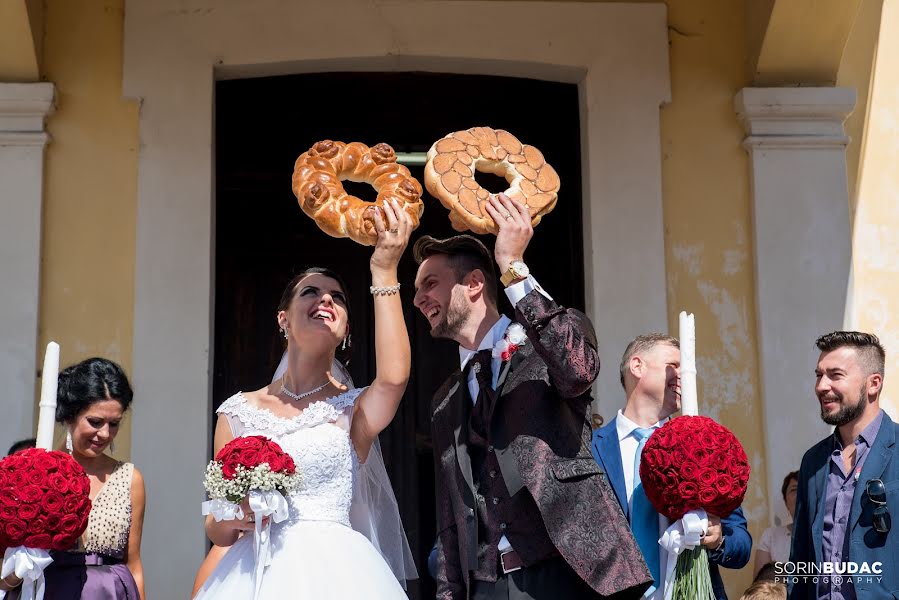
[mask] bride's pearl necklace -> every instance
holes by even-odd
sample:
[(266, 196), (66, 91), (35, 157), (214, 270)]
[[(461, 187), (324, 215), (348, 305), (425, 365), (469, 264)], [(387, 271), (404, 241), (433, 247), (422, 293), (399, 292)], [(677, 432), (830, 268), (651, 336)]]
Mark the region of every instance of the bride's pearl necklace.
[(282, 381), (281, 391), (286, 395), (296, 401), (299, 401), (320, 391), (324, 389), (328, 384), (329, 386), (330, 381), (326, 381), (324, 384), (306, 392), (301, 393), (297, 394), (288, 389)]

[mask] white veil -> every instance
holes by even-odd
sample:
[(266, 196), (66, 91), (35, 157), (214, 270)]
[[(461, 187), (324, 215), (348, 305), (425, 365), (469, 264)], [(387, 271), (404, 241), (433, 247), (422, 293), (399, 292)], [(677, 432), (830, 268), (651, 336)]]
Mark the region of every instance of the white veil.
[[(419, 578), (398, 510), (398, 504), (387, 473), (379, 440), (376, 439), (364, 464), (360, 464), (354, 483), (353, 497), (350, 512), (350, 519), (353, 529), (365, 536), (380, 553), (404, 588), (407, 580)], [(351, 389), (355, 387), (351, 375), (341, 362), (335, 359), (332, 364), (332, 376)], [(272, 379), (273, 382), (281, 378), (287, 369), (287, 352), (285, 351)]]

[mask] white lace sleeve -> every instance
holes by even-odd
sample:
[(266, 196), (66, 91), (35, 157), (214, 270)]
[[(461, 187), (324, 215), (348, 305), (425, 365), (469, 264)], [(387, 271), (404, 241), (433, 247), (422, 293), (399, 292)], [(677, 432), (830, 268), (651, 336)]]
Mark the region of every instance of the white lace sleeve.
[(226, 400), (216, 411), (219, 414), (225, 415), (228, 421), (233, 437), (239, 437), (244, 433), (245, 427), (239, 416), (241, 407), (246, 404), (240, 393), (238, 393)]

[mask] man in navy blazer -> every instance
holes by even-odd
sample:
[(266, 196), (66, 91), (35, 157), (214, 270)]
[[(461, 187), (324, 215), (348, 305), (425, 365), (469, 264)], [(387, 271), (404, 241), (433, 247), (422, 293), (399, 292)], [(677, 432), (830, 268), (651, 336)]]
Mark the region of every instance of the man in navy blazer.
[[(620, 379), (627, 396), (627, 404), (610, 423), (594, 431), (592, 439), (592, 451), (595, 459), (604, 470), (643, 552), (648, 564), (652, 562), (649, 552), (658, 552), (659, 579), (645, 597), (655, 600), (663, 598), (665, 566), (668, 553), (656, 542), (670, 523), (663, 515), (651, 516), (658, 519), (658, 530), (649, 526), (645, 545), (638, 534), (641, 524), (633, 522), (635, 507), (634, 489), (636, 454), (641, 432), (660, 427), (680, 408), (680, 391), (679, 387), (680, 353), (678, 339), (661, 334), (653, 333), (639, 336), (628, 345), (620, 363)], [(701, 543), (709, 551), (711, 577), (716, 600), (726, 600), (727, 596), (719, 571), (719, 566), (738, 569), (749, 562), (752, 541), (742, 509), (738, 509), (724, 519), (709, 514), (709, 528)]]
[[(838, 331), (820, 337), (815, 343), (821, 351), (815, 371), (816, 383), (815, 390), (823, 421), (836, 427), (833, 433), (806, 452), (801, 463), (790, 560), (796, 568), (784, 569), (792, 600), (899, 599), (899, 536), (891, 525), (892, 515), (899, 514), (899, 426), (878, 406), (884, 375), (885, 352), (877, 337), (868, 333)], [(839, 577), (793, 575), (800, 566), (822, 568), (825, 563), (833, 563)], [(854, 574), (849, 570), (854, 563), (860, 571)]]

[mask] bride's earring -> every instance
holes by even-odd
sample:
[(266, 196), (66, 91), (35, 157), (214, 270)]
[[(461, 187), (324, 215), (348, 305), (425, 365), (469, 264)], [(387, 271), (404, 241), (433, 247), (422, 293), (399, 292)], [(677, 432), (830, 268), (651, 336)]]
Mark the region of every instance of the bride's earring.
[(286, 327), (282, 330), (285, 341), (289, 339), (289, 336), (287, 328)]
[(67, 429), (65, 447), (69, 454), (73, 454), (73, 441), (71, 431), (70, 429)]
[(344, 337), (342, 343), (341, 348), (342, 350), (346, 350), (347, 344), (347, 337)]
[(115, 453), (115, 446), (114, 441), (111, 441), (109, 445), (109, 449), (110, 453)]

